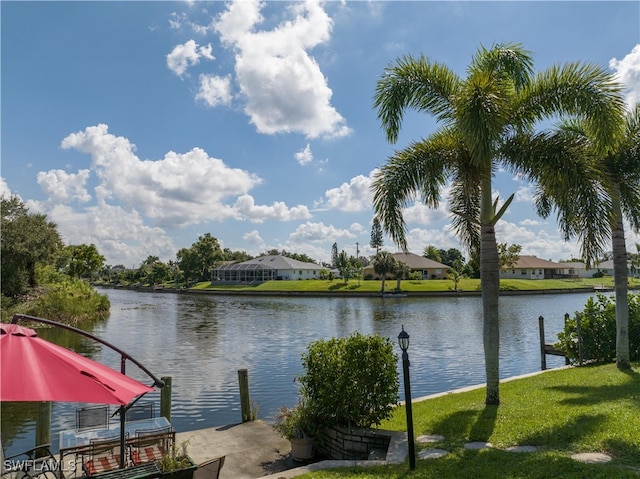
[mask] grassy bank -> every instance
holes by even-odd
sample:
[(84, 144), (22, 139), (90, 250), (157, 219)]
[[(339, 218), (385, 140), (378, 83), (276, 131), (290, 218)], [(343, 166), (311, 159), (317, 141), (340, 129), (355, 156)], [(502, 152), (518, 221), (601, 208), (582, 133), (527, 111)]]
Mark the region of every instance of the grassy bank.
[[(191, 289), (216, 291), (265, 292), (302, 292), (325, 293), (378, 293), (381, 288), (381, 280), (352, 280), (347, 283), (341, 280), (268, 281), (260, 284), (220, 284), (205, 282), (197, 284)], [(501, 280), (501, 291), (524, 291), (569, 290), (583, 289), (593, 291), (594, 286), (609, 288), (613, 286), (613, 279), (609, 277), (571, 280), (531, 280), (505, 279)], [(453, 292), (454, 284), (452, 280), (403, 280), (400, 287), (403, 292)], [(480, 279), (462, 279), (458, 285), (458, 292), (480, 292)], [(397, 280), (387, 280), (385, 284), (385, 291), (393, 291), (397, 285)], [(630, 278), (629, 283), (630, 287), (640, 287), (640, 278)]]
[[(409, 471), (408, 464), (318, 471), (300, 476), (304, 479), (443, 478), (475, 478), (482, 479), (501, 478), (640, 478), (640, 365), (636, 364), (631, 371), (621, 372), (613, 365), (590, 366), (550, 371), (539, 375), (508, 381), (501, 385), (501, 405), (497, 407), (484, 406), (484, 388), (439, 397), (414, 403), (413, 410), (415, 435), (438, 434), (446, 437), (442, 442), (431, 444), (417, 444), (418, 449), (437, 448), (449, 451), (448, 455), (439, 459), (417, 460), (416, 471)], [(605, 464), (583, 464), (575, 461), (569, 456), (581, 452), (603, 452), (613, 457), (612, 461)], [(381, 425), (385, 429), (406, 431), (406, 419), (403, 407), (398, 407), (390, 420)], [(478, 451), (464, 449), (464, 444), (471, 441), (491, 442), (494, 448)], [(537, 452), (521, 453), (509, 452), (504, 449), (516, 445), (530, 445), (538, 447)]]

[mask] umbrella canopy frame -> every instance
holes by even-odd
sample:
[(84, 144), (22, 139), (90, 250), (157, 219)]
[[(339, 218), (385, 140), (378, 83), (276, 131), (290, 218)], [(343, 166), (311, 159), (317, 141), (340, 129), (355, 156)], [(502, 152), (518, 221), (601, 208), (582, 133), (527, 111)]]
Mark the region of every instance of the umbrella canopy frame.
[[(124, 376), (126, 372), (126, 361), (128, 360), (134, 364), (149, 376), (153, 381), (152, 387), (162, 388), (165, 384), (162, 380), (158, 378), (142, 364), (130, 355), (114, 345), (92, 334), (78, 328), (55, 321), (37, 317), (21, 314), (15, 314), (12, 319), (12, 324), (16, 324), (21, 320), (41, 323), (68, 330), (102, 344), (116, 352), (120, 355), (120, 371)], [(125, 424), (126, 412), (141, 396), (126, 405), (119, 406), (120, 422), (120, 434), (121, 450), (124, 451), (126, 442), (125, 429)], [(120, 469), (125, 467), (124, 454), (121, 454), (120, 463)]]

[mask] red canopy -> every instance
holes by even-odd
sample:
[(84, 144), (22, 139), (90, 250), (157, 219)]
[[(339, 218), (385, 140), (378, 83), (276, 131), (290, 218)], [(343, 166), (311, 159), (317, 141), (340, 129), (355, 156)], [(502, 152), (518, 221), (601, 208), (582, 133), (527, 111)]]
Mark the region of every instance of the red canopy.
[(125, 405), (138, 396), (154, 389), (119, 372), (67, 349), (37, 337), (37, 333), (32, 329), (14, 324), (0, 324), (0, 401), (45, 401), (76, 402)]

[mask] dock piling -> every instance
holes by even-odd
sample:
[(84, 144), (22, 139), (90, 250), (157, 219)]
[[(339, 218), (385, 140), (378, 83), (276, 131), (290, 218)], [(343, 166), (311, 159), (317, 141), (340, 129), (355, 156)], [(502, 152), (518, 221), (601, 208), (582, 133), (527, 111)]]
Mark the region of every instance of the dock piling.
[(242, 422), (246, 422), (251, 421), (252, 417), (251, 413), (250, 400), (249, 390), (248, 375), (248, 369), (239, 369), (238, 374), (240, 397), (241, 408)]

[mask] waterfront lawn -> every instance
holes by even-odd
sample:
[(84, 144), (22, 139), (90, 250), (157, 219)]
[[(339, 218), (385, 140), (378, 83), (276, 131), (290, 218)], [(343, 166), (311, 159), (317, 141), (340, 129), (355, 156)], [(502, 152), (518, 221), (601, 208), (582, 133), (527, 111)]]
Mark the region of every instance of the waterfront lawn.
[[(352, 279), (347, 283), (339, 279), (330, 280), (269, 281), (259, 284), (219, 284), (207, 282), (198, 283), (193, 289), (232, 291), (284, 292), (349, 293), (375, 293), (381, 290), (381, 280), (362, 280)], [(592, 292), (594, 286), (613, 287), (613, 281), (612, 277), (571, 280), (535, 280), (505, 279), (501, 280), (501, 291), (532, 291), (566, 289), (585, 289)], [(400, 289), (405, 292), (452, 292), (454, 285), (453, 280), (402, 280)], [(458, 290), (462, 292), (480, 292), (480, 280), (464, 278), (458, 283)], [(385, 282), (385, 290), (389, 292), (396, 288), (398, 282), (394, 279), (390, 279)], [(640, 286), (640, 278), (629, 278), (629, 286)]]
[[(408, 462), (396, 465), (325, 470), (303, 475), (300, 479), (465, 478), (603, 478), (640, 478), (640, 364), (635, 364), (631, 371), (621, 372), (612, 364), (553, 370), (537, 375), (501, 383), (501, 405), (497, 407), (484, 406), (484, 388), (413, 402), (414, 435), (437, 434), (446, 437), (443, 441), (431, 444), (415, 444), (418, 449), (436, 448), (450, 451), (448, 455), (439, 459), (417, 460), (416, 471), (409, 471)], [(585, 464), (572, 460), (570, 455), (582, 452), (603, 452), (613, 457), (612, 461), (605, 464)], [(383, 429), (406, 431), (405, 407), (398, 407), (392, 418), (381, 425)], [(464, 444), (470, 441), (490, 442), (495, 447), (479, 451), (464, 449)], [(538, 451), (527, 453), (507, 452), (505, 448), (517, 445), (537, 446)]]

